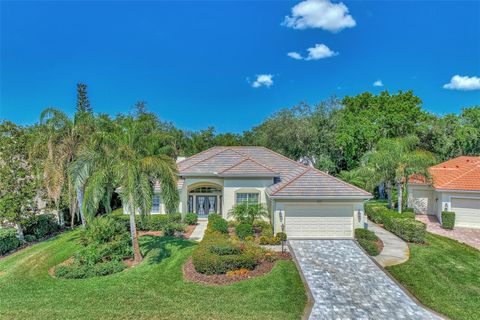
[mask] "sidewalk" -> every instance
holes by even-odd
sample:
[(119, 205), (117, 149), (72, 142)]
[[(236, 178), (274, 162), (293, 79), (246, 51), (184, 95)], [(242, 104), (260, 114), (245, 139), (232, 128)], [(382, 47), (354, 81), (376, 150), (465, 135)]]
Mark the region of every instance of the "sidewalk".
[(203, 238), (205, 231), (207, 227), (208, 221), (207, 219), (198, 219), (198, 223), (196, 227), (191, 235), (189, 239), (192, 240), (197, 241), (201, 241)]
[(373, 257), (378, 263), (384, 267), (389, 266), (400, 264), (406, 262), (409, 258), (409, 254), (410, 254), (408, 246), (406, 242), (395, 235), (386, 230), (372, 222), (368, 220), (368, 229), (374, 232), (382, 241), (384, 246), (382, 251), (379, 256)]

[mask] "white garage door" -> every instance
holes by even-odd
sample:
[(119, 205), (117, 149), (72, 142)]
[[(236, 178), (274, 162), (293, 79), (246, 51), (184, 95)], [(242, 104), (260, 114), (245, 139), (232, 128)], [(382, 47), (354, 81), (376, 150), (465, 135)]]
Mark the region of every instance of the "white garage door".
[(456, 216), (455, 222), (455, 226), (463, 227), (467, 227), (480, 228), (480, 199), (456, 198), (451, 198), (451, 211), (455, 212)]
[(291, 205), (285, 206), (285, 228), (288, 238), (353, 238), (353, 205), (334, 205), (322, 204), (320, 205)]

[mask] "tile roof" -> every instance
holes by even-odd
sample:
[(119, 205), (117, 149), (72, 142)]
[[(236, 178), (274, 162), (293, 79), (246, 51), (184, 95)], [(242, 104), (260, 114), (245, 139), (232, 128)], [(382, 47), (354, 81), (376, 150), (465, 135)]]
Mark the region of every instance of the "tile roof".
[(177, 163), (180, 176), (220, 176), (265, 177), (279, 177), (279, 182), (274, 184), (267, 188), (267, 193), (273, 197), (289, 198), (346, 197), (357, 197), (370, 198), (371, 194), (314, 168), (309, 167), (263, 147), (214, 147)]
[[(448, 190), (457, 190), (480, 191), (480, 156), (461, 156), (428, 168), (432, 181), (430, 181), (435, 189)], [(429, 182), (423, 177), (416, 176), (409, 179), (409, 183), (424, 183)]]

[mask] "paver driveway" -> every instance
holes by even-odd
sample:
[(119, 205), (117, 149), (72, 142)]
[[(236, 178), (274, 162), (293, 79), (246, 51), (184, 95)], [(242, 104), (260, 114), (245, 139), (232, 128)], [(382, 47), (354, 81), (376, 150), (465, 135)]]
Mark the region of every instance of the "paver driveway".
[(305, 278), (309, 286), (315, 301), (311, 314), (309, 319), (440, 319), (438, 317), (417, 304), (367, 256), (356, 244), (353, 240), (289, 240), (290, 244), (299, 263)]

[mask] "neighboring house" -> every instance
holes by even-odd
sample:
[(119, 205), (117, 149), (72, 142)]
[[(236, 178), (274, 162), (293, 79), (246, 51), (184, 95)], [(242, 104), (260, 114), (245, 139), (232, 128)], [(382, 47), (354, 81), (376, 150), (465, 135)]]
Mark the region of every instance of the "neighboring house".
[(426, 180), (422, 177), (416, 177), (411, 179), (407, 185), (408, 191), (408, 202), (410, 207), (414, 208), (415, 212), (421, 214), (436, 215), (441, 222), (441, 211), (452, 211), (456, 213), (456, 226), (467, 227), (480, 228), (480, 157), (468, 156), (462, 156), (439, 164), (430, 168), (429, 171), (431, 178), (431, 182)]
[[(270, 213), (275, 233), (285, 230), (289, 238), (352, 238), (354, 228), (362, 226), (364, 221), (363, 208), (364, 201), (371, 198), (371, 194), (325, 173), (292, 160), (263, 147), (214, 147), (177, 163), (179, 174), (178, 187), (180, 195), (179, 211), (184, 214), (192, 212), (204, 217), (212, 213), (221, 214), (224, 218), (228, 218), (228, 212), (235, 204), (250, 201), (264, 204)], [(159, 186), (156, 185), (152, 213), (164, 213), (165, 209), (161, 199)]]

